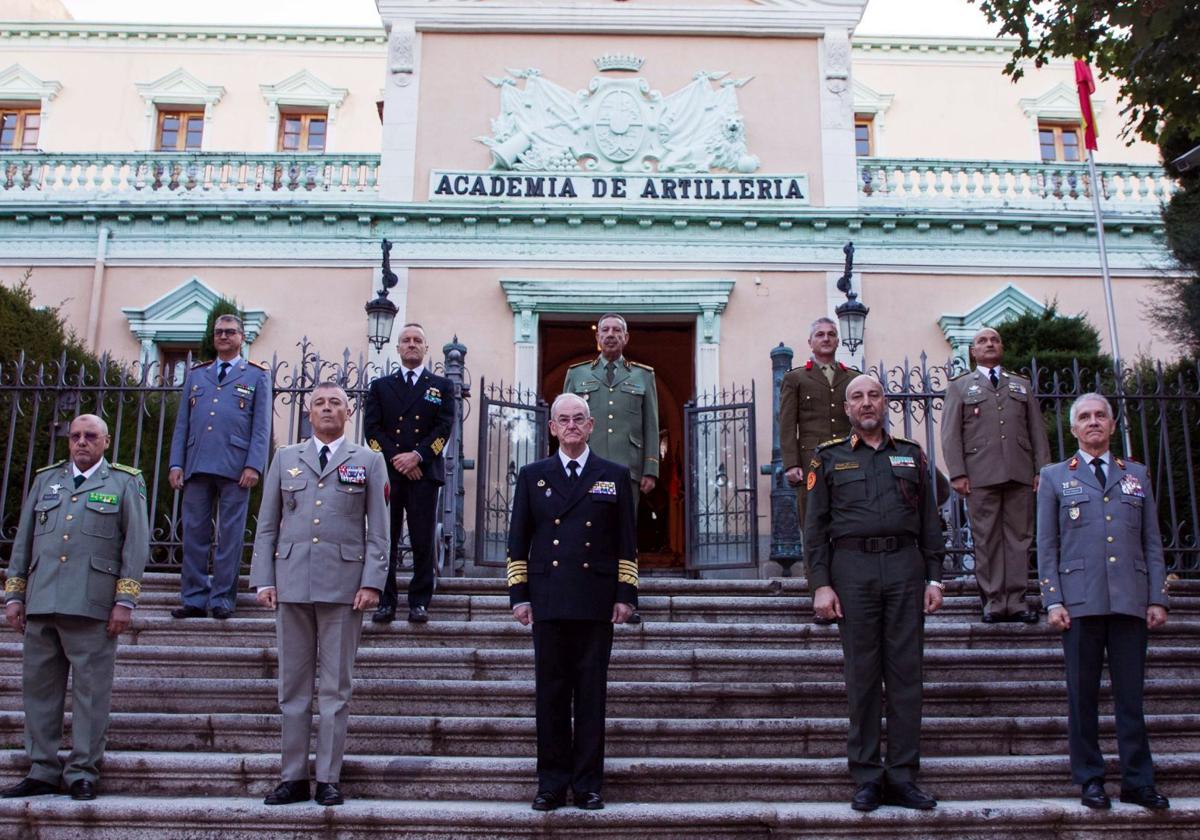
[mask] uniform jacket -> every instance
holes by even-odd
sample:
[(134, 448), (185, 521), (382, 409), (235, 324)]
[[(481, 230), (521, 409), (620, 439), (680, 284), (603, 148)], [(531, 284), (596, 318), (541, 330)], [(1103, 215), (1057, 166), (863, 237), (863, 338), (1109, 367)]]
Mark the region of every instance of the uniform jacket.
[(519, 472), (509, 533), (508, 582), (512, 606), (530, 601), (534, 620), (572, 619), (610, 621), (614, 602), (636, 605), (638, 578), (632, 486), (625, 467), (600, 458), (593, 449), (573, 487), (557, 454), (525, 466)]
[(139, 470), (101, 460), (94, 474), (75, 489), (70, 460), (39, 470), (23, 507), (8, 570), (5, 601), (24, 601), (28, 615), (63, 614), (106, 620), (116, 600), (132, 606), (140, 595), (141, 581), (149, 555), (149, 532), (145, 484)]
[(657, 478), (659, 474), (659, 423), (656, 384), (653, 368), (621, 358), (615, 364), (612, 386), (607, 384), (606, 361), (602, 355), (592, 362), (582, 362), (568, 368), (563, 388), (563, 393), (575, 393), (587, 400), (596, 426), (588, 442), (592, 452), (607, 460), (627, 466), (631, 478), (638, 482), (644, 475)]
[(207, 362), (194, 366), (185, 379), (171, 447), (170, 466), (183, 468), (185, 480), (197, 473), (210, 474), (236, 480), (247, 466), (261, 475), (265, 472), (269, 453), (273, 407), (272, 385), (268, 371), (259, 365), (238, 357), (228, 370), (224, 381), (218, 384), (219, 362)]
[(1064, 604), (1072, 617), (1121, 614), (1144, 618), (1148, 605), (1168, 606), (1163, 547), (1148, 472), (1143, 465), (1111, 457), (1105, 485), (1102, 489), (1090, 464), (1080, 455), (1042, 468), (1037, 498), (1037, 555), (1043, 605)]
[(359, 587), (382, 590), (387, 576), (389, 547), (389, 518), (387, 512), (388, 476), (381, 454), (344, 440), (322, 471), (312, 440), (278, 449), (264, 484), (251, 568), (250, 587), (275, 586), (279, 602), (351, 604)]
[(798, 466), (806, 469), (816, 447), (820, 444), (850, 434), (850, 424), (844, 408), (845, 392), (850, 381), (861, 373), (857, 370), (836, 362), (832, 386), (818, 365), (811, 358), (805, 365), (791, 369), (784, 377), (781, 384), (779, 416), (780, 445), (784, 471)]
[(421, 455), (422, 480), (443, 484), (445, 479), (445, 467), (442, 452), (449, 437), (454, 420), (453, 384), (449, 379), (433, 374), (426, 367), (411, 389), (405, 381), (402, 367), (399, 372), (371, 381), (365, 403), (365, 432), (369, 447), (382, 454), (389, 469), (394, 455), (415, 451)]
[(806, 485), (808, 494), (804, 538), (809, 567), (809, 586), (813, 590), (831, 583), (831, 568), (835, 554), (834, 543), (838, 538), (907, 537), (915, 539), (916, 547), (905, 550), (917, 551), (924, 564), (926, 580), (941, 581), (945, 544), (937, 511), (936, 488), (931, 482), (926, 458), (919, 444), (903, 438), (888, 436), (878, 451), (852, 435), (819, 446), (809, 465)]
[(972, 485), (984, 487), (1014, 482), (1030, 485), (1040, 469), (1050, 461), (1049, 443), (1037, 399), (1027, 379), (1004, 370), (999, 375), (999, 388), (993, 388), (989, 377), (976, 369), (950, 380), (945, 398), (941, 432), (942, 447), (947, 472), (952, 480), (967, 475)]

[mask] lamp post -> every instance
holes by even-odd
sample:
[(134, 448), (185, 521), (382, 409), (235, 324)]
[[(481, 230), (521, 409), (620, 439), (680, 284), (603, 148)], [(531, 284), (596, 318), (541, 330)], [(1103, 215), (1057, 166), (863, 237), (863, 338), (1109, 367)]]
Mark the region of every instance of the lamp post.
[(838, 319), (841, 342), (853, 356), (863, 344), (865, 322), (870, 308), (857, 299), (857, 293), (853, 291), (851, 282), (853, 270), (854, 247), (852, 242), (848, 242), (843, 249), (845, 256), (845, 267), (844, 272), (837, 282), (837, 288), (846, 295), (846, 301), (835, 308), (835, 313)]
[(382, 239), (382, 286), (373, 300), (367, 302), (365, 306), (368, 322), (368, 340), (378, 353), (390, 342), (395, 320), (398, 312), (398, 306), (388, 298), (388, 290), (396, 286), (399, 278), (390, 268), (390, 254), (393, 245), (386, 239)]

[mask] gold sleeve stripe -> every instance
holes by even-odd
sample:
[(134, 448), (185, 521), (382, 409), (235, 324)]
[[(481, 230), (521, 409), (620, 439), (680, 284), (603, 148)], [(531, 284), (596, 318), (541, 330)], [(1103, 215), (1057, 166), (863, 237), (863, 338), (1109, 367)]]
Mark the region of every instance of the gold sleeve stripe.
[(436, 455), (440, 454), (445, 445), (446, 442), (444, 438), (438, 437), (440, 438), (435, 439), (431, 445), (432, 452)]
[(627, 584), (637, 587), (639, 581), (637, 561), (618, 559), (618, 582)]
[(526, 560), (509, 560), (507, 564), (507, 582), (510, 587), (528, 582), (528, 565)]
[(141, 588), (140, 582), (132, 579), (122, 578), (117, 581), (116, 590), (116, 596), (124, 595), (129, 596), (135, 599), (140, 596)]
[(5, 588), (5, 594), (22, 594), (26, 592), (27, 583), (25, 578), (19, 577), (9, 577), (6, 583)]
[(621, 573), (618, 576), (618, 582), (628, 584), (637, 587), (638, 585), (638, 576)]

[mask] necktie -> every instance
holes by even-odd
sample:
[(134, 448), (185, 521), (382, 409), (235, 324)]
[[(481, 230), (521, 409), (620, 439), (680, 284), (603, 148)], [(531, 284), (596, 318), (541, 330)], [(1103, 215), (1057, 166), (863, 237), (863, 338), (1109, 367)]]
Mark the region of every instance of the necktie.
[(999, 384), (999, 379), (998, 374), (995, 368), (992, 368), (990, 372), (990, 380), (992, 384), (993, 388), (998, 388)]
[(415, 372), (410, 370), (406, 374), (406, 378), (407, 384), (410, 388), (414, 387), (415, 381)]
[(834, 370), (832, 365), (822, 365), (821, 367), (825, 377), (832, 387), (834, 380)]
[(578, 479), (578, 474), (579, 464), (576, 460), (571, 460), (566, 464), (569, 472), (569, 478), (572, 483)]
[(74, 476), (74, 484), (75, 488), (79, 488), (86, 479), (86, 476), (82, 474)]
[(1091, 461), (1097, 479), (1102, 489), (1106, 483), (1106, 475), (1104, 469), (1104, 461), (1098, 457)]
[(329, 446), (325, 445), (321, 447), (319, 454), (319, 461), (321, 469), (324, 470), (328, 462), (330, 451)]
[(610, 386), (613, 384), (615, 363), (610, 360), (606, 365), (606, 384)]
[(220, 366), (220, 370), (218, 376), (218, 383), (223, 382), (227, 375), (230, 364), (229, 362), (221, 362)]

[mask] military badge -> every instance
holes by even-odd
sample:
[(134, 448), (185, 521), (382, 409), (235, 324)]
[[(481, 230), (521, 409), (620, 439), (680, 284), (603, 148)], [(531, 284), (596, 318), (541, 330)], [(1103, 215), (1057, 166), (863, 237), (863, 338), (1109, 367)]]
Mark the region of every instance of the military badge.
[(338, 467), (338, 474), (339, 482), (343, 484), (354, 485), (366, 485), (367, 481), (367, 471), (365, 465), (351, 465), (345, 464)]
[(377, 452), (382, 452), (382, 447), (376, 439), (372, 438), (368, 440), (368, 445), (371, 450)]
[(43, 525), (47, 522), (48, 516), (48, 511), (41, 511), (38, 518), (39, 524)]
[(299, 467), (294, 467), (286, 470), (289, 476), (294, 478), (300, 475), (302, 471)]
[(1070, 507), (1068, 514), (1071, 520), (1078, 520), (1081, 515), (1081, 510), (1076, 504)]
[(544, 487), (546, 483), (544, 479), (539, 479), (537, 483), (538, 488), (539, 487)]
[(53, 496), (58, 496), (60, 492), (63, 487), (64, 486), (60, 484), (56, 483), (49, 486), (48, 488)]
[(810, 471), (807, 478), (806, 485), (806, 490), (811, 491), (815, 487), (817, 479), (816, 472)]
[(981, 415), (981, 410), (979, 406), (974, 406), (972, 410), (973, 416), (977, 417)]
[(548, 486), (545, 491), (545, 496), (548, 498), (552, 496), (552, 491)]
[(256, 386), (248, 384), (238, 383), (235, 386), (235, 391), (239, 397), (250, 398), (253, 396)]
[(443, 400), (439, 389), (434, 387), (429, 387), (424, 396), (425, 400), (439, 406)]
[(593, 485), (589, 492), (594, 495), (617, 496), (617, 491), (616, 483), (612, 481), (596, 481)]
[(244, 399), (239, 399), (238, 401), (239, 405), (239, 409), (245, 410), (246, 406), (246, 400)]
[(108, 494), (97, 492), (93, 492), (89, 494), (87, 501), (90, 503), (117, 505), (119, 501), (119, 497), (114, 494)]
[(810, 462), (809, 469), (810, 471), (815, 470), (820, 468), (820, 460), (814, 457)]
[(911, 468), (915, 469), (917, 465), (914, 458), (910, 456), (890, 456), (889, 459), (893, 467)]
[(1014, 393), (1023, 395), (1027, 393), (1027, 390), (1023, 384), (1013, 382), (1009, 382), (1008, 385), (1010, 391)]
[(967, 395), (973, 395), (978, 393), (981, 391), (981, 387), (978, 385), (970, 385), (967, 389)]
[(1068, 463), (1068, 469), (1073, 471), (1077, 469), (1079, 463), (1079, 459), (1076, 455), (1076, 457), (1072, 457)]
[(1145, 498), (1145, 492), (1140, 483), (1137, 477), (1131, 474), (1127, 474), (1121, 478), (1120, 486), (1122, 494), (1137, 498)]

